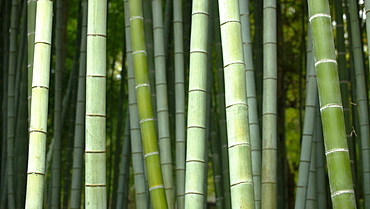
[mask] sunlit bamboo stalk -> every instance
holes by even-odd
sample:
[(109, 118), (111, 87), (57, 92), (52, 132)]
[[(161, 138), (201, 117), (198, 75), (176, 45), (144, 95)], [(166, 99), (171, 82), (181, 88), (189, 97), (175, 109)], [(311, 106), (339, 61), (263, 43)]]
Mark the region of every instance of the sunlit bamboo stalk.
[(43, 203), (45, 168), (45, 156), (47, 128), (48, 98), (49, 89), (50, 71), (51, 38), (52, 36), (52, 20), (53, 2), (49, 0), (40, 0), (37, 2), (36, 21), (34, 55), (34, 67), (32, 83), (32, 95), (33, 99), (31, 105), (31, 116), (29, 132), (29, 151), (27, 176), (26, 204), (25, 208), (31, 209), (36, 208), (42, 208)]
[(205, 197), (207, 191), (204, 191), (204, 169), (205, 161), (206, 113), (206, 89), (207, 73), (208, 23), (208, 10), (209, 0), (201, 0), (199, 1), (194, 1), (192, 7), (192, 18), (190, 44), (190, 55), (189, 78), (188, 105), (187, 133), (186, 170), (185, 197), (185, 208), (191, 208), (198, 209), (203, 208), (204, 195)]
[(107, 0), (88, 0), (88, 6), (87, 42), (86, 79), (86, 98), (85, 137), (86, 141), (85, 146), (85, 208), (107, 208), (106, 177), (106, 36)]

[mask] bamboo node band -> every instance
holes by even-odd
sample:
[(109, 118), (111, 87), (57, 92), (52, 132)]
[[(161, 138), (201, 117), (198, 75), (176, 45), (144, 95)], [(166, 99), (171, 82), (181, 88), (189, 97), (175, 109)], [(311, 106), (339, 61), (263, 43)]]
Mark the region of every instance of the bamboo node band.
[(329, 150), (325, 152), (325, 154), (326, 156), (332, 153), (337, 152), (347, 152), (348, 154), (348, 149), (344, 148), (335, 148), (330, 150)]
[(309, 22), (310, 22), (315, 18), (319, 17), (323, 17), (330, 18), (331, 20), (331, 16), (328, 14), (323, 13), (319, 13), (314, 15), (313, 15), (309, 18)]
[(244, 142), (239, 142), (241, 143), (236, 143), (231, 145), (228, 147), (229, 149), (234, 147), (237, 146), (250, 146), (250, 143)]
[(337, 191), (332, 193), (331, 196), (332, 198), (338, 195), (343, 194), (354, 194), (354, 190), (350, 189), (348, 190), (343, 190)]
[(135, 86), (135, 89), (137, 89), (141, 87), (150, 87), (150, 84), (145, 83), (143, 84), (139, 84)]
[(140, 120), (139, 124), (140, 122), (140, 124), (146, 122), (150, 121), (154, 121), (156, 119), (152, 118), (149, 118), (145, 119)]
[(164, 188), (164, 185), (156, 185), (151, 187), (150, 186), (149, 191), (151, 191), (157, 189)]
[(318, 65), (322, 63), (333, 63), (337, 64), (337, 61), (333, 59), (321, 59), (323, 60), (316, 61), (314, 65), (315, 65), (316, 68), (317, 66)]
[(131, 16), (129, 20), (131, 21), (131, 20), (135, 19), (139, 19), (143, 20), (144, 19), (143, 16)]
[(339, 104), (327, 104), (323, 106), (320, 108), (320, 112), (321, 111), (327, 108), (339, 108), (343, 109), (343, 106)]
[(160, 153), (158, 151), (154, 152), (148, 153), (144, 155), (144, 158), (148, 157), (152, 155), (157, 155)]
[(135, 50), (137, 51), (133, 51), (132, 54), (133, 55), (140, 53), (144, 53), (146, 56), (147, 52), (144, 50)]

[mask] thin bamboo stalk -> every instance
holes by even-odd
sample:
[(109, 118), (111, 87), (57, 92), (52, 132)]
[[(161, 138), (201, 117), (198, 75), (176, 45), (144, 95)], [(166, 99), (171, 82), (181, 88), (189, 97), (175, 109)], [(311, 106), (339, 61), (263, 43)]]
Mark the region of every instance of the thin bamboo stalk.
[(8, 77), (8, 83), (7, 106), (8, 107), (7, 114), (7, 169), (7, 174), (8, 188), (7, 192), (8, 200), (8, 208), (11, 209), (15, 208), (15, 204), (14, 171), (14, 157), (15, 123), (16, 112), (15, 105), (15, 90), (16, 82), (15, 84), (16, 68), (17, 53), (18, 27), (18, 18), (19, 20), (18, 7), (19, 5), (17, 0), (12, 0), (11, 13), (10, 38), (9, 58)]
[(259, 209), (261, 206), (261, 141), (258, 111), (255, 81), (255, 74), (253, 64), (252, 43), (251, 45), (249, 11), (249, 0), (245, 1), (239, 0), (239, 10), (242, 27), (242, 34), (243, 46), (244, 58), (246, 73), (246, 82), (247, 102), (249, 107), (248, 112), (251, 143), (252, 149), (252, 160), (253, 180), (254, 186), (255, 208)]
[(60, 188), (61, 180), (60, 182), (61, 166), (61, 151), (62, 129), (61, 117), (62, 99), (62, 84), (63, 68), (64, 64), (63, 59), (63, 45), (62, 40), (63, 32), (62, 28), (63, 20), (63, 1), (56, 1), (56, 17), (55, 40), (56, 65), (55, 68), (54, 101), (54, 116), (53, 137), (55, 141), (53, 148), (52, 171), (52, 181), (51, 179), (52, 187), (52, 197), (51, 208), (56, 209), (60, 208)]
[(129, 111), (127, 111), (125, 123), (124, 137), (123, 139), (122, 154), (119, 172), (119, 178), (117, 194), (117, 200), (116, 209), (127, 208), (128, 201), (128, 197), (127, 190), (129, 182), (126, 181), (127, 176), (129, 175), (128, 170), (130, 162), (130, 119), (130, 115)]
[(161, 166), (163, 174), (163, 178), (166, 194), (167, 204), (168, 208), (172, 209), (175, 208), (175, 192), (173, 176), (172, 160), (171, 147), (170, 124), (169, 119), (169, 112), (167, 91), (166, 64), (164, 42), (164, 36), (162, 6), (162, 0), (153, 0), (152, 3), (153, 25), (154, 45), (155, 76), (157, 99), (156, 97), (157, 107), (158, 135), (160, 152)]
[(70, 209), (76, 209), (81, 207), (81, 194), (83, 167), (82, 165), (83, 161), (83, 155), (85, 136), (85, 129), (84, 131), (85, 123), (85, 110), (86, 88), (86, 61), (87, 21), (87, 0), (82, 0), (82, 16), (81, 37), (80, 50), (79, 73), (78, 81), (77, 104), (76, 110), (75, 129), (75, 135), (74, 144), (72, 174), (71, 192)]
[(313, 136), (314, 132), (315, 116), (317, 100), (317, 87), (315, 70), (313, 64), (312, 44), (311, 31), (309, 27), (308, 33), (307, 60), (307, 73), (306, 96), (305, 113), (304, 120), (304, 124), (302, 136), (301, 148), (300, 161), (298, 175), (298, 180), (296, 192), (295, 207), (296, 209), (303, 208), (306, 204), (307, 191), (309, 178), (312, 149)]
[(263, 126), (262, 131), (262, 187), (261, 208), (276, 208), (277, 200), (277, 179), (276, 175), (277, 171), (277, 160), (276, 162), (277, 154), (277, 101), (277, 62), (276, 19), (276, 0), (268, 0), (263, 2), (263, 26), (264, 30), (263, 37), (263, 57), (264, 61), (263, 80), (263, 97), (262, 122)]
[(360, 127), (359, 138), (360, 136), (361, 143), (360, 150), (361, 148), (362, 158), (363, 187), (364, 203), (364, 208), (370, 207), (370, 139), (370, 134), (368, 97), (364, 67), (363, 53), (362, 48), (361, 37), (358, 14), (357, 3), (356, 1), (348, 1), (349, 5), (350, 20), (351, 24), (351, 28), (352, 40), (351, 38), (354, 62), (357, 97), (357, 104)]
[(333, 208), (356, 208), (355, 196), (354, 193), (350, 166), (348, 148), (345, 133), (343, 110), (340, 94), (339, 81), (337, 69), (337, 65), (334, 48), (331, 19), (328, 1), (314, 0), (308, 0), (309, 14), (309, 19), (312, 31), (312, 36), (315, 61), (315, 65), (319, 92), (320, 105), (320, 109), (322, 120), (325, 148), (325, 154), (326, 156)]
[(176, 120), (175, 124), (176, 124), (175, 136), (176, 146), (176, 197), (177, 209), (184, 209), (185, 199), (185, 154), (186, 150), (185, 143), (185, 94), (184, 61), (183, 36), (183, 28), (182, 5), (182, 0), (173, 0), (173, 16), (174, 43), (175, 75), (175, 98), (176, 114), (175, 116)]
[(226, 118), (225, 99), (225, 88), (224, 73), (222, 57), (221, 36), (220, 32), (219, 9), (217, 5), (214, 9), (216, 10), (215, 17), (213, 21), (215, 29), (214, 32), (215, 37), (214, 38), (216, 54), (217, 84), (218, 84), (217, 101), (218, 114), (219, 118), (219, 124), (218, 124), (220, 132), (221, 150), (222, 174), (223, 178), (224, 204), (225, 209), (229, 209), (231, 206), (230, 188), (229, 184), (230, 180), (229, 171), (229, 160), (227, 142), (227, 135)]
[(51, 48), (52, 26), (52, 20), (53, 2), (49, 0), (39, 0), (37, 3), (35, 38), (34, 59), (34, 67), (32, 83), (32, 96), (34, 99), (31, 104), (31, 118), (29, 132), (30, 141), (29, 146), (29, 151), (27, 175), (26, 205), (25, 208), (42, 208), (43, 200), (44, 183), (45, 173), (45, 152), (46, 146), (47, 124), (48, 102), (49, 83), (50, 75), (50, 60)]
[(154, 209), (160, 208), (165, 209), (167, 208), (166, 196), (162, 178), (162, 171), (160, 165), (160, 160), (157, 142), (157, 136), (153, 114), (151, 101), (150, 88), (148, 73), (146, 51), (145, 47), (144, 30), (142, 7), (142, 2), (139, 0), (129, 0), (131, 36), (132, 44), (132, 54), (134, 63), (135, 77), (135, 85), (137, 97), (138, 110), (140, 122), (140, 127), (143, 145), (143, 151), (146, 167), (151, 202)]
[(128, 96), (129, 102), (130, 121), (131, 149), (133, 168), (135, 188), (135, 192), (136, 206), (137, 209), (145, 209), (149, 208), (147, 199), (149, 199), (147, 192), (144, 171), (144, 164), (142, 146), (142, 142), (140, 134), (140, 130), (138, 114), (136, 93), (135, 90), (135, 86), (134, 67), (132, 53), (132, 47), (130, 25), (130, 15), (129, 4), (128, 0), (124, 0), (125, 18), (125, 28), (126, 50), (127, 67), (128, 67), (127, 73), (129, 94)]
[(30, 118), (31, 99), (32, 83), (33, 62), (34, 50), (35, 29), (36, 20), (36, 5), (37, 0), (28, 0), (27, 2), (28, 6), (27, 11), (27, 27), (28, 33), (27, 31), (28, 41), (28, 91), (28, 112)]

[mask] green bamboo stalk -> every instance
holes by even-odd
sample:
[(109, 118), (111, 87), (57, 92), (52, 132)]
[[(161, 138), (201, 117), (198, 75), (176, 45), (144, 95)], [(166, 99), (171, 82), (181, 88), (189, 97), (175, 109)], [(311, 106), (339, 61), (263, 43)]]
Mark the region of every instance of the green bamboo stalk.
[(62, 28), (63, 20), (63, 1), (56, 1), (56, 17), (55, 40), (56, 65), (55, 67), (54, 102), (54, 118), (53, 137), (55, 141), (53, 149), (52, 170), (52, 181), (51, 179), (52, 187), (52, 197), (51, 208), (55, 209), (60, 208), (60, 188), (61, 156), (61, 151), (62, 129), (61, 119), (62, 97), (62, 75), (64, 63), (63, 60), (63, 45), (62, 40), (63, 32)]
[(87, 41), (86, 96), (86, 128), (85, 135), (86, 139), (85, 152), (85, 208), (107, 208), (106, 179), (106, 94), (106, 30), (107, 4), (107, 0), (90, 0), (88, 3), (88, 14), (87, 37)]
[(127, 72), (128, 81), (129, 97), (130, 126), (131, 144), (131, 148), (133, 168), (135, 188), (136, 209), (145, 209), (149, 208), (147, 199), (149, 199), (147, 192), (144, 171), (144, 164), (142, 146), (142, 142), (140, 134), (140, 130), (138, 114), (137, 99), (136, 97), (135, 86), (134, 67), (132, 51), (131, 33), (130, 26), (130, 15), (129, 4), (128, 0), (124, 0), (125, 18), (125, 28), (126, 50), (126, 56), (128, 69)]
[[(66, 141), (66, 147), (63, 151), (62, 156), (66, 155), (63, 165), (62, 169), (62, 173), (64, 188), (61, 190), (63, 191), (62, 206), (64, 208), (68, 208), (70, 204), (70, 198), (72, 186), (73, 157), (74, 143), (75, 142), (74, 138), (76, 134), (76, 123), (77, 107), (79, 102), (78, 99), (79, 68), (83, 68), (86, 73), (86, 56), (80, 59), (81, 51), (82, 27), (83, 15), (87, 16), (87, 10), (84, 14), (82, 7), (82, 0), (78, 0), (78, 21), (76, 29), (76, 36), (74, 50), (72, 69), (70, 73), (71, 81), (71, 86), (66, 88), (72, 88), (71, 95), (71, 105), (68, 107), (64, 106), (64, 108), (69, 110), (68, 123), (71, 124), (68, 128), (68, 138)], [(77, 152), (80, 157), (80, 162), (82, 162), (82, 158), (84, 147), (82, 146)], [(86, 55), (86, 23), (85, 26), (85, 33), (83, 37), (85, 39), (84, 52)], [(84, 122), (85, 108), (84, 104), (82, 108), (83, 111), (80, 116)], [(65, 111), (62, 103), (62, 127), (63, 125), (63, 111)], [(80, 67), (80, 61), (83, 61), (84, 65)], [(83, 79), (86, 79), (86, 74), (82, 75)], [(81, 95), (82, 96), (85, 101), (85, 94)], [(84, 133), (84, 129), (78, 130)], [(82, 166), (82, 164), (79, 164), (79, 170)], [(67, 95), (70, 89), (66, 89), (67, 93)], [(81, 198), (78, 194), (76, 198)], [(63, 104), (65, 100), (66, 95), (63, 100)], [(81, 187), (81, 181), (80, 183), (80, 189)], [(81, 135), (77, 136), (80, 137)]]
[(162, 172), (160, 166), (160, 161), (157, 142), (157, 138), (151, 102), (149, 81), (145, 46), (144, 31), (142, 8), (142, 2), (139, 0), (129, 0), (131, 36), (132, 44), (132, 53), (134, 64), (136, 89), (137, 97), (138, 109), (143, 147), (143, 151), (146, 167), (151, 202), (154, 209), (160, 208), (165, 209), (167, 208), (166, 196), (162, 178)]
[(174, 39), (175, 79), (175, 97), (176, 115), (175, 114), (176, 121), (175, 123), (176, 125), (175, 135), (176, 141), (176, 201), (178, 209), (184, 209), (185, 199), (185, 154), (186, 150), (185, 145), (185, 91), (184, 64), (183, 34), (182, 0), (174, 0), (173, 3), (173, 21)]
[(317, 142), (313, 141), (312, 146), (310, 163), (310, 167), (308, 183), (307, 196), (306, 201), (305, 208), (309, 209), (312, 208), (317, 208), (317, 188), (316, 175), (317, 177), (316, 170), (316, 143)]
[(27, 2), (28, 6), (27, 11), (27, 22), (28, 20), (27, 26), (28, 30), (27, 34), (28, 38), (28, 85), (28, 112), (30, 118), (31, 99), (32, 83), (33, 62), (34, 50), (35, 29), (36, 20), (36, 4), (37, 0), (28, 0)]
[(139, 208), (148, 208), (149, 201), (148, 203), (149, 198), (147, 190), (147, 182), (145, 176), (145, 167), (143, 158), (142, 143), (140, 132), (138, 113), (137, 101), (135, 89), (134, 64), (133, 64), (131, 40), (130, 26), (129, 17), (130, 17), (128, 0), (125, 3), (126, 40), (126, 53), (128, 69), (128, 79), (129, 99), (130, 121), (131, 144), (134, 178), (135, 185), (136, 207)]
[[(255, 30), (254, 37), (254, 48), (255, 59), (254, 64), (255, 62), (256, 80), (256, 86), (257, 106), (260, 107), (262, 106), (263, 88), (263, 64), (264, 60), (263, 51), (263, 33), (264, 35), (263, 28), (263, 24), (264, 20), (263, 15), (263, 1), (258, 0), (254, 0), (253, 4), (254, 6), (254, 26)], [(260, 108), (259, 111), (258, 115), (261, 117), (262, 115), (262, 108)], [(259, 117), (260, 123), (262, 122), (261, 118), (260, 119)]]
[(14, 168), (14, 172), (17, 176), (16, 175), (15, 188), (15, 208), (24, 208), (25, 199), (26, 177), (27, 170), (28, 138), (28, 108), (27, 97), (28, 75), (26, 70), (27, 62), (26, 50), (27, 26), (27, 15), (26, 11), (27, 5), (24, 1), (22, 7), (22, 21), (21, 26), (19, 50), (18, 56), (17, 67), (19, 74), (19, 83), (19, 90), (17, 102), (14, 103), (17, 104), (16, 121), (15, 140), (14, 153), (16, 153), (14, 160), (15, 167)]
[(249, 108), (248, 115), (251, 141), (252, 149), (252, 160), (253, 179), (254, 187), (255, 207), (258, 209), (261, 207), (261, 145), (261, 141), (259, 121), (257, 102), (255, 80), (255, 75), (253, 65), (253, 59), (250, 30), (249, 9), (249, 0), (245, 1), (239, 0), (239, 9), (240, 17), (242, 25), (242, 34), (243, 46), (244, 58), (246, 73), (246, 83), (247, 101)]
[(224, 73), (222, 57), (221, 37), (220, 28), (219, 13), (219, 9), (217, 5), (214, 9), (216, 10), (215, 15), (216, 18), (213, 19), (215, 28), (214, 32), (215, 38), (214, 36), (215, 43), (216, 57), (217, 81), (218, 85), (217, 100), (217, 106), (219, 118), (219, 124), (218, 124), (220, 132), (221, 150), (222, 174), (223, 178), (224, 204), (225, 209), (231, 208), (230, 186), (229, 185), (230, 180), (229, 171), (229, 160), (227, 142), (227, 133), (226, 120), (225, 99), (225, 94)]
[[(343, 15), (343, 1), (337, 0), (334, 3), (335, 8), (336, 34), (337, 58), (338, 62), (339, 80), (342, 98), (343, 109), (345, 121), (346, 133), (347, 140), (349, 148), (351, 168), (352, 168), (352, 174), (355, 191), (355, 195), (357, 196), (356, 192), (357, 182), (356, 155), (355, 142), (353, 137), (351, 133), (353, 128), (352, 125), (350, 107), (349, 82), (347, 64), (347, 57), (346, 48), (344, 34), (345, 33)], [(349, 30), (350, 28), (346, 29)]]
[[(17, 128), (15, 136), (15, 144), (16, 144), (14, 152), (17, 153), (17, 157), (16, 157), (14, 162), (16, 166), (15, 174), (17, 172), (16, 190), (15, 207), (18, 208), (24, 208), (25, 200), (26, 176), (27, 170), (28, 138), (28, 105), (27, 96), (28, 78), (28, 74), (26, 68), (27, 63), (26, 56), (24, 56), (23, 61), (23, 65), (21, 69), (22, 73), (21, 78), (20, 92), (17, 119)], [(27, 33), (24, 29), (22, 35), (25, 39)], [(26, 24), (22, 24), (26, 30)]]
[(122, 153), (119, 172), (119, 177), (117, 195), (117, 200), (116, 209), (127, 208), (128, 201), (128, 197), (127, 190), (129, 182), (126, 181), (127, 176), (129, 175), (128, 170), (130, 162), (130, 119), (130, 115), (129, 111), (127, 111), (125, 123), (124, 137), (123, 140)]
[(308, 184), (307, 195), (306, 201), (305, 208), (309, 209), (312, 208), (317, 208), (317, 191), (316, 172), (316, 144), (314, 141), (312, 144), (312, 152), (310, 162), (310, 167)]
[(349, 5), (350, 20), (351, 24), (352, 44), (352, 48), (354, 61), (354, 65), (356, 77), (357, 104), (360, 127), (359, 138), (360, 136), (361, 142), (362, 163), (363, 183), (364, 207), (370, 207), (370, 139), (370, 132), (368, 104), (367, 87), (364, 70), (364, 64), (361, 38), (362, 36), (360, 30), (357, 5), (357, 2), (353, 1), (348, 1)]
[(152, 7), (152, 0), (145, 0), (144, 6), (143, 4), (144, 20), (145, 41), (146, 45), (147, 57), (149, 76), (150, 86), (151, 96), (153, 103), (153, 109), (154, 117), (157, 121), (157, 103), (156, 99), (157, 94), (156, 93), (155, 76), (154, 55), (154, 47), (153, 32), (153, 28)]
[(2, 133), (2, 142), (5, 146), (2, 146), (1, 173), (1, 201), (0, 208), (6, 208), (7, 192), (7, 180), (5, 180), (7, 177), (6, 160), (7, 162), (7, 154), (6, 152), (7, 148), (6, 144), (7, 144), (7, 129), (7, 103), (8, 75), (9, 53), (9, 33), (10, 21), (11, 1), (4, 1), (3, 13), (4, 15), (2, 19), (2, 31), (3, 37), (2, 35), (3, 57), (3, 72), (2, 76), (3, 80), (2, 86), (3, 88), (2, 103), (2, 122), (3, 120), (2, 126), (4, 130)]
[(84, 129), (85, 125), (85, 109), (86, 87), (86, 56), (87, 16), (87, 0), (83, 0), (82, 5), (82, 18), (81, 35), (80, 50), (79, 73), (78, 81), (77, 104), (76, 110), (75, 129), (75, 135), (73, 153), (72, 177), (71, 190), (70, 209), (77, 209), (81, 207), (81, 197), (82, 177), (83, 149), (84, 151), (85, 131)]
[(277, 114), (277, 67), (276, 30), (276, 0), (267, 0), (263, 2), (263, 26), (264, 30), (263, 37), (263, 57), (264, 61), (263, 80), (263, 98), (262, 121), (263, 126), (262, 131), (262, 187), (261, 208), (276, 208), (277, 200), (276, 201), (277, 192), (276, 194), (277, 185), (276, 177), (277, 169), (277, 132), (276, 128)]
[(220, 164), (221, 160), (219, 159), (222, 157), (221, 152), (220, 146), (219, 145), (221, 144), (218, 129), (215, 118), (217, 116), (215, 108), (213, 108), (212, 111), (210, 122), (210, 126), (211, 131), (210, 136), (210, 148), (212, 160), (212, 167), (214, 183), (216, 202), (216, 208), (219, 209), (223, 209), (224, 207), (223, 187), (222, 170), (222, 164)]
[(204, 173), (205, 154), (206, 102), (207, 54), (208, 42), (207, 43), (208, 35), (208, 0), (204, 0), (200, 1), (194, 1), (192, 7), (192, 20), (190, 42), (189, 90), (188, 95), (188, 109), (187, 132), (186, 172), (185, 176), (186, 180), (185, 185), (185, 208), (199, 209), (203, 207), (204, 196), (206, 195), (206, 191), (204, 191), (204, 175), (208, 175)]
[(310, 27), (308, 31), (307, 62), (307, 70), (306, 99), (304, 120), (304, 124), (302, 136), (301, 148), (300, 161), (298, 175), (298, 181), (296, 191), (295, 208), (297, 209), (305, 207), (306, 203), (307, 191), (309, 178), (312, 149), (312, 143), (314, 131), (315, 117), (316, 108), (317, 100), (317, 87), (315, 70), (313, 65), (312, 42)]
[(238, 3), (238, 0), (228, 1), (219, 1), (221, 37), (223, 52), (224, 73), (225, 81), (226, 114), (227, 122), (229, 160), (230, 176), (231, 204), (233, 208), (254, 208), (254, 193), (252, 171), (251, 146), (249, 134), (248, 111), (246, 88), (244, 56), (242, 46), (241, 27)]
[(8, 208), (12, 209), (15, 208), (15, 204), (14, 169), (14, 157), (15, 123), (16, 112), (15, 105), (15, 85), (16, 67), (17, 53), (18, 27), (17, 23), (19, 18), (18, 9), (19, 5), (17, 0), (12, 0), (11, 13), (11, 23), (10, 27), (9, 52), (8, 83), (7, 106), (7, 151), (7, 174), (8, 188), (7, 192), (8, 200)]
[(35, 38), (34, 55), (34, 67), (32, 83), (32, 96), (34, 99), (31, 104), (31, 116), (29, 132), (29, 151), (27, 176), (26, 204), (25, 208), (42, 208), (43, 200), (44, 183), (45, 173), (45, 152), (46, 146), (47, 124), (48, 100), (50, 73), (50, 59), (51, 47), (52, 25), (52, 18), (53, 2), (49, 0), (39, 0), (37, 3)]
[(312, 30), (312, 36), (316, 70), (319, 93), (320, 105), (320, 109), (322, 120), (325, 148), (325, 153), (327, 161), (328, 173), (331, 192), (331, 197), (333, 204), (333, 208), (356, 208), (355, 196), (354, 193), (350, 166), (348, 149), (346, 139), (343, 112), (343, 108), (341, 102), (339, 83), (334, 47), (332, 30), (331, 19), (328, 1), (312, 0), (308, 0), (309, 12), (309, 19)]
[(327, 175), (325, 171), (325, 161), (324, 146), (322, 134), (322, 127), (320, 113), (319, 109), (319, 105), (317, 105), (316, 118), (315, 137), (314, 141), (316, 142), (316, 170), (317, 178), (316, 176), (317, 182), (317, 203), (318, 209), (324, 209), (328, 208), (327, 193), (328, 195), (327, 188)]
[(166, 194), (167, 204), (168, 208), (173, 209), (175, 208), (175, 192), (173, 176), (171, 145), (170, 130), (167, 88), (166, 68), (166, 64), (164, 42), (163, 20), (162, 7), (162, 0), (153, 0), (152, 3), (153, 25), (154, 45), (155, 76), (157, 99), (156, 97), (157, 107), (158, 135), (160, 152), (161, 167), (163, 174), (163, 178)]

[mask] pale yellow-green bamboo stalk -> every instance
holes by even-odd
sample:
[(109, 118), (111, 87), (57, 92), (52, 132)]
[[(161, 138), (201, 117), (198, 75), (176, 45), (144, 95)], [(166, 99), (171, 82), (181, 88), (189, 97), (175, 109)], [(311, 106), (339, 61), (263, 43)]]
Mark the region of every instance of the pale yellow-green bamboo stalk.
[(85, 208), (107, 208), (106, 185), (106, 30), (107, 4), (107, 0), (89, 0), (88, 5), (87, 45), (86, 94), (86, 122), (85, 135), (86, 139), (85, 152)]
[(33, 99), (31, 105), (31, 115), (29, 133), (29, 151), (27, 175), (26, 205), (25, 207), (29, 209), (42, 208), (43, 201), (45, 170), (45, 152), (46, 146), (47, 124), (48, 100), (50, 73), (50, 56), (51, 52), (52, 20), (53, 2), (49, 0), (40, 0), (37, 2), (36, 21), (36, 28), (34, 52), (34, 67), (32, 83), (32, 95)]
[(225, 86), (226, 110), (228, 142), (229, 159), (230, 179), (231, 201), (232, 208), (255, 208), (254, 197), (254, 189), (252, 172), (251, 146), (249, 133), (248, 112), (246, 85), (244, 55), (242, 46), (241, 27), (239, 12), (238, 0), (220, 0), (219, 4), (220, 22), (224, 69)]
[(204, 191), (204, 171), (205, 157), (206, 111), (206, 84), (207, 66), (208, 22), (209, 0), (199, 0), (193, 2), (192, 11), (192, 19), (190, 45), (190, 64), (189, 69), (190, 73), (189, 77), (188, 110), (187, 135), (186, 169), (185, 198), (185, 208), (190, 209), (198, 209), (203, 208), (204, 195), (205, 197), (207, 191)]

